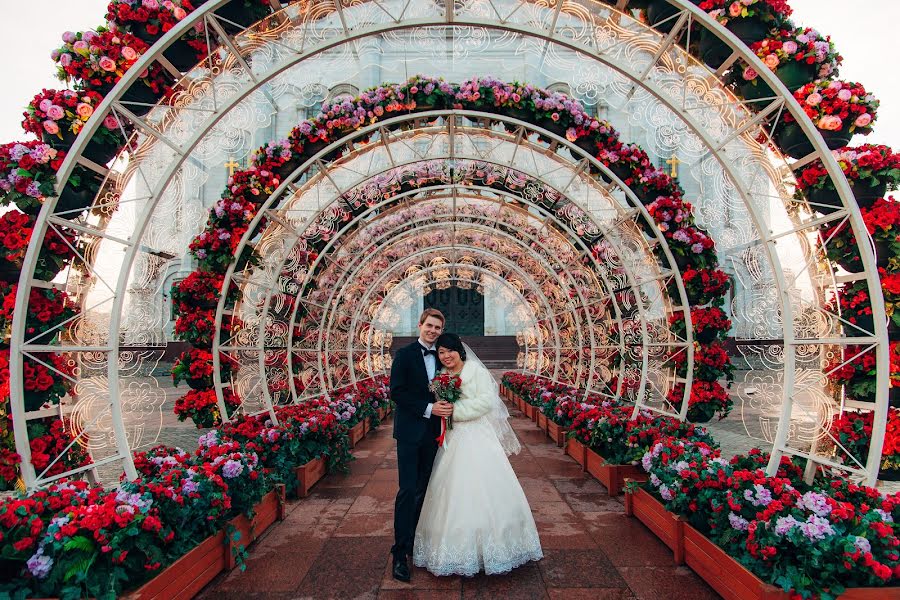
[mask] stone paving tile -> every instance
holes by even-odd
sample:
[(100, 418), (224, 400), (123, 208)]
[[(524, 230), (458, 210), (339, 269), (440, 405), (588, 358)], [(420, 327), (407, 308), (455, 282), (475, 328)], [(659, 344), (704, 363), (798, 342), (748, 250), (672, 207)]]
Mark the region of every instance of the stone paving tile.
[(524, 447), (520, 454), (510, 459), (532, 508), (546, 558), (500, 576), (438, 577), (413, 566), (410, 584), (393, 580), (389, 552), (393, 534), (393, 503), (397, 488), (396, 455), (390, 422), (369, 434), (354, 450), (355, 459), (348, 474), (329, 474), (307, 498), (291, 502), (287, 507), (287, 518), (251, 546), (246, 572), (223, 574), (200, 594), (203, 600), (273, 598), (311, 599), (350, 598), (394, 600), (436, 599), (615, 600), (705, 600), (719, 597), (688, 568), (674, 566), (671, 552), (637, 520), (625, 516), (622, 497), (609, 498), (605, 488), (585, 472), (517, 410), (513, 409), (511, 422)]

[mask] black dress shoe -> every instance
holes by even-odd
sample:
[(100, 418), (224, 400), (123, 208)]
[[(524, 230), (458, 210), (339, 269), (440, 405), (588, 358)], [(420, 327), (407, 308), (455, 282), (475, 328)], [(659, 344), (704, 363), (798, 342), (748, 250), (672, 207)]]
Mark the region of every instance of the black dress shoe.
[(400, 558), (394, 555), (392, 572), (393, 578), (405, 582), (409, 582), (411, 578), (410, 572), (407, 560), (405, 556)]

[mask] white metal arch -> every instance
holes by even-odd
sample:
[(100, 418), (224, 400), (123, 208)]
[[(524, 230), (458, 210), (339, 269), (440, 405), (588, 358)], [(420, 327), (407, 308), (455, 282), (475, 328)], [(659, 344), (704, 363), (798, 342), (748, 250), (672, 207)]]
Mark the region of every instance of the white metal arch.
[[(862, 221), (845, 179), (815, 129), (780, 82), (732, 35), (696, 7), (684, 0), (668, 0), (683, 12), (677, 21), (682, 25), (691, 20), (711, 31), (733, 49), (735, 54), (756, 68), (762, 78), (780, 97), (762, 112), (772, 113), (784, 107), (794, 116), (815, 147), (815, 153), (795, 164), (795, 168), (813, 158), (820, 158), (834, 181), (847, 213), (836, 213), (835, 219), (847, 216), (854, 232), (864, 239)], [(371, 32), (450, 23), (490, 27), (518, 32), (546, 42), (579, 51), (603, 63), (603, 54), (564, 39), (556, 26), (565, 3), (559, 3), (550, 27), (543, 31), (513, 23), (474, 19), (455, 14), (457, 7), (452, 3), (447, 6), (442, 20), (425, 18), (401, 22), (403, 15), (388, 26), (370, 28)], [(17, 400), (22, 394), (21, 370), (24, 352), (35, 351), (24, 337), (24, 318), (18, 313), (13, 321), (11, 364), (11, 389), (15, 433), (23, 460), (23, 475), (30, 488), (39, 483), (30, 465), (24, 409)], [(118, 113), (127, 116), (127, 108), (118, 100), (145, 67), (158, 58), (161, 52), (199, 19), (205, 18), (227, 0), (211, 0), (159, 41), (119, 83), (97, 112), (102, 114), (113, 105)], [(772, 461), (785, 447), (790, 410), (795, 346), (812, 341), (795, 338), (789, 292), (783, 280), (778, 279), (785, 325), (785, 399)], [(84, 346), (87, 350), (114, 356), (120, 352), (119, 330), (123, 293), (138, 246), (137, 239), (120, 240), (127, 249), (126, 268), (122, 269), (117, 283), (108, 344)], [(879, 367), (872, 443), (866, 470), (867, 477), (871, 483), (876, 476), (887, 412), (888, 369)], [(51, 200), (43, 207), (36, 226), (34, 240), (27, 253), (16, 304), (24, 307), (32, 283), (31, 276), (37, 256), (37, 249), (46, 231), (55, 202)], [(112, 460), (122, 460), (127, 475), (133, 476), (128, 445), (117, 402), (118, 383), (115, 360), (109, 360), (110, 409), (116, 431), (117, 456)], [(812, 340), (820, 343), (870, 343), (876, 346), (876, 358), (880, 367), (888, 364), (887, 334), (879, 327), (870, 338)], [(60, 181), (65, 182), (81, 151), (100, 123), (97, 118), (86, 126), (60, 171)], [(646, 80), (647, 73), (637, 79), (634, 84), (653, 94), (690, 124), (694, 124), (680, 107), (673, 106), (654, 85)], [(871, 249), (863, 248), (861, 254), (866, 271), (865, 278), (870, 289), (877, 290), (879, 286)], [(711, 138), (695, 131), (709, 145), (727, 172), (727, 157), (723, 157), (723, 144), (711, 143)], [(884, 322), (884, 307), (880, 294), (871, 294), (876, 323)], [(366, 33), (355, 32), (341, 40), (323, 44), (309, 53), (320, 52), (350, 40), (365, 37)], [(182, 157), (162, 179), (164, 188), (195, 141), (180, 148)], [(769, 258), (777, 258), (772, 247), (777, 240), (762, 236)], [(271, 78), (256, 76), (252, 88)], [(669, 47), (675, 36), (668, 35), (664, 45)], [(747, 204), (748, 190), (741, 188), (741, 194)], [(233, 107), (237, 101), (228, 101), (221, 108)], [(217, 121), (223, 112), (219, 110), (211, 121)], [(609, 65), (629, 77), (623, 68)], [(139, 240), (143, 226), (135, 228)], [(150, 203), (144, 215), (151, 211), (155, 201)], [(778, 263), (776, 259), (772, 263), (776, 276)], [(234, 96), (242, 98), (251, 92), (247, 91)], [(301, 53), (293, 64), (303, 59)], [(660, 57), (667, 48), (661, 47)], [(757, 219), (757, 227), (764, 223)]]

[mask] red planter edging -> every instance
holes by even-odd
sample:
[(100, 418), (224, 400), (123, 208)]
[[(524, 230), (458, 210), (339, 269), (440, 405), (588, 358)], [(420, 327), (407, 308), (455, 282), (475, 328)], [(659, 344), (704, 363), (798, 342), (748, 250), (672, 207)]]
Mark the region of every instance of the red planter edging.
[(568, 430), (560, 426), (553, 421), (549, 419), (547, 421), (547, 434), (557, 445), (557, 447), (562, 448), (566, 442), (566, 435)]
[(361, 441), (365, 434), (365, 425), (363, 421), (360, 421), (350, 429), (348, 434), (351, 448), (354, 448), (359, 441)]
[(586, 470), (606, 487), (610, 497), (618, 496), (621, 492), (626, 479), (642, 482), (647, 481), (647, 475), (640, 469), (633, 465), (622, 465), (608, 464), (605, 458), (587, 447), (586, 452)]
[[(663, 504), (640, 487), (625, 495), (625, 511), (627, 515), (636, 517), (673, 551), (676, 564), (686, 564), (726, 600), (789, 600), (789, 594), (759, 578), (698, 531), (664, 508)], [(837, 600), (900, 600), (900, 587), (869, 588), (851, 588), (839, 596)]]
[(306, 497), (314, 484), (324, 477), (326, 470), (326, 461), (321, 457), (319, 457), (295, 469), (298, 481), (297, 493), (299, 497)]
[(565, 448), (565, 453), (575, 459), (578, 464), (581, 465), (583, 470), (586, 470), (586, 447), (574, 438), (567, 438)]

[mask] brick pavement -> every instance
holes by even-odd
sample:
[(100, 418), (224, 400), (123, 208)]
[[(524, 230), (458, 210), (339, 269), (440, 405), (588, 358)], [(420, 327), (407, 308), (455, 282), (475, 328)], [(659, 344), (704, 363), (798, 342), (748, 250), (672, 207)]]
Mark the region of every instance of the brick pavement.
[(320, 482), (308, 498), (290, 503), (286, 520), (274, 526), (251, 547), (246, 571), (223, 574), (199, 596), (205, 599), (237, 599), (352, 598), (369, 599), (462, 598), (601, 600), (713, 599), (719, 597), (688, 568), (674, 566), (671, 552), (638, 521), (625, 516), (621, 497), (609, 499), (604, 488), (544, 437), (544, 433), (514, 408), (512, 421), (524, 450), (510, 459), (531, 505), (546, 557), (501, 576), (437, 577), (415, 567), (411, 584), (400, 583), (391, 578), (389, 550), (392, 543), (392, 512), (397, 483), (395, 446), (389, 423), (368, 435), (357, 448), (348, 475), (332, 474)]

